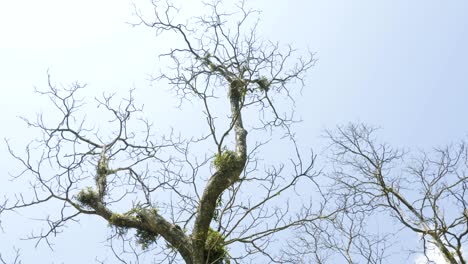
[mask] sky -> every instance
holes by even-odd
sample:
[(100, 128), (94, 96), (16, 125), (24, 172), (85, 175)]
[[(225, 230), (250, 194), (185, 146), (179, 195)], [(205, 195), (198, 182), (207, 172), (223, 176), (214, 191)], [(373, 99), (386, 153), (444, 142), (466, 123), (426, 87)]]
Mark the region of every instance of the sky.
[[(358, 121), (381, 127), (383, 138), (392, 144), (406, 148), (429, 149), (466, 138), (468, 127), (465, 116), (468, 112), (468, 77), (466, 64), (468, 60), (468, 2), (460, 0), (447, 1), (425, 0), (365, 1), (329, 0), (325, 1), (311, 0), (251, 0), (248, 4), (262, 11), (259, 32), (263, 38), (294, 46), (299, 50), (309, 50), (316, 53), (317, 64), (307, 75), (301, 97), (297, 101), (297, 113), (304, 121), (295, 129), (302, 146), (317, 147), (324, 129), (351, 122)], [(161, 66), (157, 53), (171, 46), (170, 40), (156, 38), (154, 32), (144, 27), (133, 27), (127, 23), (134, 21), (132, 3), (126, 0), (76, 1), (68, 0), (20, 1), (0, 1), (0, 120), (2, 127), (0, 138), (8, 138), (14, 145), (21, 146), (35, 135), (20, 120), (18, 116), (31, 116), (40, 111), (47, 113), (48, 106), (32, 91), (46, 87), (48, 69), (54, 80), (65, 85), (76, 80), (89, 84), (85, 93), (92, 97), (106, 90), (124, 93), (131, 88), (137, 88), (137, 98), (150, 99), (151, 115), (162, 124), (171, 125), (177, 124), (181, 130), (189, 130), (193, 124), (176, 111), (175, 104), (164, 88), (149, 82), (149, 77)], [(93, 246), (104, 241), (107, 234), (103, 229), (104, 223), (85, 218), (80, 225), (72, 226), (55, 239), (57, 247), (53, 253), (40, 244), (35, 250), (31, 242), (19, 242), (26, 264), (39, 257), (41, 263), (91, 263), (101, 251)], [(0, 250), (10, 250), (14, 231), (26, 236), (33, 225), (28, 216), (18, 213), (11, 222), (15, 223), (0, 241)], [(2, 140), (0, 147), (2, 164), (0, 192), (10, 191), (9, 173), (15, 173), (15, 166)], [(195, 13), (201, 10), (192, 0), (180, 1), (183, 10)], [(67, 244), (71, 241), (80, 245), (80, 254)], [(140, 8), (147, 6), (144, 0), (134, 2)], [(166, 115), (167, 110), (175, 112), (171, 119)]]

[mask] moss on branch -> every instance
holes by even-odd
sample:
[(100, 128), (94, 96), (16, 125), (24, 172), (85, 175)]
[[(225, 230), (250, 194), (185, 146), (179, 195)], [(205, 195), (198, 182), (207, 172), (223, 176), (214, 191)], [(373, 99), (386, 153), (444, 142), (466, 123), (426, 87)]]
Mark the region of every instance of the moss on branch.
[(241, 162), (234, 151), (228, 150), (224, 150), (221, 154), (217, 153), (213, 162), (213, 166), (219, 171), (226, 172), (230, 172), (242, 169), (242, 165)]
[(240, 101), (245, 95), (246, 91), (246, 85), (244, 81), (240, 79), (234, 79), (236, 80), (232, 80), (230, 84), (229, 95), (230, 97)]
[(270, 83), (266, 77), (264, 76), (261, 77), (261, 78), (256, 81), (256, 82), (258, 85), (260, 90), (265, 91), (263, 92), (268, 92), (268, 91), (270, 87)]
[[(127, 212), (123, 214), (116, 213), (112, 214), (108, 221), (109, 221), (109, 224), (119, 227), (126, 228), (129, 222), (139, 222), (143, 225), (147, 220), (148, 215), (155, 214), (157, 213), (157, 209), (153, 208), (149, 209), (143, 208), (140, 206), (136, 206), (136, 207)], [(148, 249), (150, 245), (156, 242), (159, 236), (160, 235), (142, 227), (140, 228), (136, 228), (136, 238), (137, 243), (141, 245), (142, 249), (144, 250)]]
[(94, 208), (98, 205), (99, 199), (98, 194), (91, 188), (93, 187), (86, 187), (79, 192), (77, 196), (77, 200), (82, 206), (95, 209)]
[(230, 263), (229, 259), (227, 259), (228, 257), (228, 252), (225, 246), (224, 247), (225, 238), (224, 236), (219, 233), (219, 232), (214, 230), (211, 228), (208, 229), (207, 239), (205, 245), (205, 252), (207, 260), (207, 263)]

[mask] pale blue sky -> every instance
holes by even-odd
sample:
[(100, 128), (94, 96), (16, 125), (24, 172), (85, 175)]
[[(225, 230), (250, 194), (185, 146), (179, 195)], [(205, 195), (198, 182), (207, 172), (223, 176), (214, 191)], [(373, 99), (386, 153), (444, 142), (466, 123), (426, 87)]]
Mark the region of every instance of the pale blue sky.
[[(297, 0), (281, 1), (255, 0), (247, 2), (253, 7), (263, 10), (259, 34), (268, 39), (295, 46), (300, 50), (308, 49), (317, 53), (318, 63), (308, 74), (302, 96), (297, 103), (297, 111), (304, 121), (296, 129), (302, 145), (316, 148), (323, 129), (352, 121), (359, 121), (381, 126), (386, 141), (405, 147), (428, 148), (466, 138), (467, 133), (468, 95), (468, 1), (447, 1), (423, 0), (361, 1), (338, 0), (316, 1)], [(0, 120), (2, 127), (0, 138), (9, 138), (19, 146), (33, 136), (15, 116), (20, 115), (32, 115), (39, 109), (46, 109), (32, 92), (33, 86), (45, 87), (48, 68), (54, 79), (65, 84), (77, 80), (90, 84), (87, 93), (95, 95), (103, 90), (123, 92), (136, 86), (139, 98), (151, 98), (151, 114), (163, 124), (173, 125), (165, 113), (174, 106), (160, 87), (150, 87), (147, 78), (160, 66), (155, 54), (172, 44), (166, 39), (156, 39), (150, 29), (134, 28), (124, 22), (133, 21), (130, 2), (126, 0), (98, 1), (23, 0), (23, 1), (0, 1)], [(54, 255), (55, 263), (91, 263), (102, 250), (95, 245), (105, 239), (107, 232), (105, 222), (84, 219), (81, 226), (73, 226), (55, 240), (57, 247)], [(14, 220), (26, 224), (7, 226), (5, 237), (0, 235), (0, 250), (10, 249), (16, 232), (26, 236), (32, 228), (31, 222), (19, 217)], [(43, 245), (32, 251), (32, 243), (20, 242), (26, 264), (38, 259), (49, 260), (52, 253)], [(5, 145), (0, 143), (0, 156), (3, 163), (0, 190), (4, 190), (8, 175), (15, 168), (6, 152)], [(194, 1), (180, 1), (184, 10), (200, 10), (191, 6)], [(76, 250), (66, 244), (71, 241), (76, 245), (76, 236), (82, 242)], [(184, 124), (181, 115), (178, 124)]]

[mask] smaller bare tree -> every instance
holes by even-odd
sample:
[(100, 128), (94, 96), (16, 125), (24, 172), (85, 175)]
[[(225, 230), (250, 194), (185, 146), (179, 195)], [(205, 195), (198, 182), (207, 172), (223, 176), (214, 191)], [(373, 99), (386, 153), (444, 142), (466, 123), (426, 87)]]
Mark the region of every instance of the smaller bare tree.
[(0, 263), (3, 264), (22, 264), (21, 257), (20, 249), (14, 248), (14, 253), (13, 257), (8, 257), (1, 253), (0, 254)]
[(468, 244), (468, 151), (466, 142), (435, 149), (434, 153), (421, 153), (415, 157), (409, 157), (408, 153), (391, 147), (387, 144), (378, 143), (375, 137), (375, 129), (369, 126), (352, 124), (345, 127), (340, 127), (335, 131), (330, 131), (326, 134), (331, 141), (332, 159), (335, 171), (329, 175), (333, 181), (333, 194), (342, 205), (347, 208), (346, 212), (350, 219), (355, 219), (356, 214), (364, 212), (371, 214), (383, 213), (390, 216), (403, 227), (421, 236), (423, 250), (425, 254), (429, 243), (439, 250), (446, 261), (452, 264), (465, 264), (467, 259), (462, 250), (462, 246)]

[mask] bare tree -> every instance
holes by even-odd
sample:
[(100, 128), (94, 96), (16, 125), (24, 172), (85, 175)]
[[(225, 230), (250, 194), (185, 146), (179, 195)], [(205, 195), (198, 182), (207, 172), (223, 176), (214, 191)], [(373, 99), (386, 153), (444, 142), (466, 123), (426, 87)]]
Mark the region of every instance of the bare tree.
[(348, 209), (344, 212), (352, 219), (363, 212), (367, 214), (383, 214), (391, 217), (404, 228), (420, 235), (422, 239), (422, 244), (425, 255), (428, 245), (432, 245), (440, 251), (447, 263), (466, 263), (466, 255), (463, 255), (462, 246), (468, 244), (468, 188), (468, 177), (466, 173), (468, 166), (468, 154), (465, 142), (455, 145), (435, 149), (434, 153), (421, 153), (412, 157), (404, 151), (393, 148), (386, 144), (380, 144), (375, 138), (375, 129), (364, 125), (351, 125), (344, 127), (340, 127), (335, 131), (329, 131), (327, 135), (332, 144), (332, 159), (335, 171), (329, 175), (333, 181), (333, 194), (342, 205)]
[(5, 264), (21, 264), (22, 262), (20, 256), (21, 256), (20, 251), (19, 249), (15, 248), (14, 249), (14, 257), (6, 257), (0, 253), (0, 263)]
[[(325, 201), (290, 207), (287, 199), (293, 199), (295, 185), (302, 180), (314, 180), (317, 175), (313, 168), (315, 156), (312, 152), (307, 158), (301, 155), (290, 129), (295, 120), (292, 111), (294, 93), (288, 85), (296, 81), (300, 85), (304, 74), (316, 62), (311, 54), (295, 57), (295, 51), (290, 47), (283, 49), (278, 44), (261, 40), (256, 33), (258, 12), (247, 8), (244, 2), (238, 2), (232, 12), (223, 12), (221, 0), (205, 4), (207, 14), (182, 23), (177, 22), (176, 9), (172, 4), (154, 1), (154, 16), (147, 18), (137, 11), (140, 23), (154, 29), (157, 35), (172, 34), (180, 40), (179, 45), (161, 56), (172, 62), (172, 68), (155, 77), (155, 81), (167, 81), (182, 104), (187, 102), (202, 105), (206, 123), (205, 135), (183, 139), (175, 133), (157, 136), (152, 129), (152, 123), (145, 118), (141, 108), (135, 103), (133, 90), (124, 100), (116, 100), (114, 95), (104, 95), (96, 100), (97, 107), (111, 119), (104, 123), (100, 120), (93, 124), (81, 111), (89, 106), (79, 93), (87, 86), (76, 82), (67, 87), (56, 85), (49, 76), (48, 88), (37, 92), (49, 98), (59, 115), (59, 119), (39, 114), (35, 120), (24, 119), (29, 126), (41, 131), (42, 135), (27, 146), (25, 155), (20, 155), (9, 145), (10, 152), (24, 167), (18, 178), (29, 177), (34, 193), (23, 193), (11, 198), (3, 208), (4, 212), (46, 204), (59, 206), (58, 211), (46, 219), (47, 229), (30, 237), (49, 244), (50, 236), (62, 231), (68, 222), (78, 221), (82, 215), (93, 215), (105, 219), (114, 229), (113, 237), (125, 242), (134, 236), (144, 251), (159, 253), (157, 261), (168, 263), (182, 260), (192, 264), (246, 262), (257, 256), (266, 258), (266, 262), (278, 262), (273, 244), (278, 232), (288, 229), (301, 227), (306, 223), (328, 218), (334, 213), (325, 211)], [(272, 131), (282, 131), (290, 141), (295, 157), (286, 157), (289, 163), (267, 166), (261, 171), (258, 153), (268, 142), (268, 138)], [(117, 258), (123, 263), (122, 253), (130, 252), (138, 263), (139, 251), (130, 244), (120, 249), (109, 243)], [(247, 137), (249, 132), (262, 134), (265, 141)], [(286, 100), (292, 103), (286, 106), (276, 103)]]
[(318, 221), (307, 223), (300, 230), (295, 237), (288, 240), (288, 246), (282, 251), (284, 252), (283, 259), (288, 263), (315, 263), (319, 264), (332, 263), (363, 263), (372, 264), (391, 263), (388, 258), (391, 257), (392, 241), (392, 234), (376, 234), (372, 233), (367, 223), (368, 219), (367, 215), (363, 212), (350, 214), (347, 210), (336, 210), (337, 214), (332, 217)]

